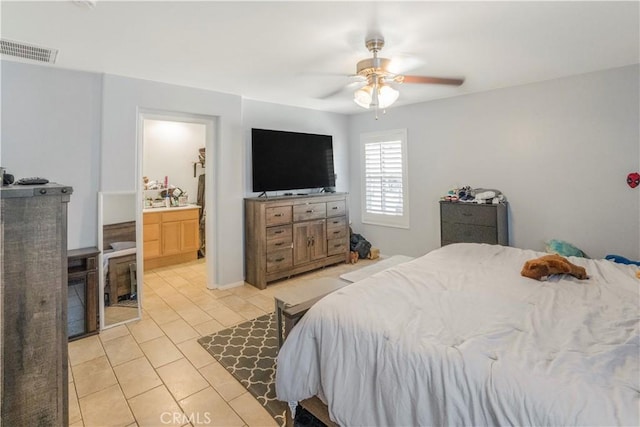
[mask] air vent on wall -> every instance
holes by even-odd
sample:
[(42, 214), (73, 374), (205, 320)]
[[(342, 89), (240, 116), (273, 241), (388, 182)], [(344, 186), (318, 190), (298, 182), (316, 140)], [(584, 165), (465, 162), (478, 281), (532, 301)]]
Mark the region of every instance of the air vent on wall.
[(58, 50), (34, 45), (22, 42), (20, 42), (4, 39), (0, 39), (0, 53), (4, 55), (14, 56), (15, 57), (32, 60), (40, 62), (55, 63), (58, 52)]

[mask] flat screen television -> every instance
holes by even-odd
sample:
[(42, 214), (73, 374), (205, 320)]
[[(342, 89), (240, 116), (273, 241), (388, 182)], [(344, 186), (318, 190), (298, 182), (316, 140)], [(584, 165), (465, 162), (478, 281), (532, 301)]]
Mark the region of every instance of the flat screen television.
[(335, 179), (333, 159), (332, 136), (284, 131), (260, 129), (253, 128), (252, 133), (252, 174), (253, 192), (260, 192), (305, 189), (335, 187)]

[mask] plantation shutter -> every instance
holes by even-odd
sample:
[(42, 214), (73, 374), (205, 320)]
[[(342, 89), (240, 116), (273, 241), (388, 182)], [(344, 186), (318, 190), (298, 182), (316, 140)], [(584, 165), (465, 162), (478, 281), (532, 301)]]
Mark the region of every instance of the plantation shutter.
[(367, 213), (385, 215), (400, 216), (404, 215), (403, 206), (403, 157), (401, 140), (366, 143), (364, 147), (365, 167), (365, 208)]
[(397, 129), (360, 134), (361, 146), (361, 215), (362, 223), (402, 228), (409, 228), (409, 222), (407, 143), (407, 134), (406, 129)]

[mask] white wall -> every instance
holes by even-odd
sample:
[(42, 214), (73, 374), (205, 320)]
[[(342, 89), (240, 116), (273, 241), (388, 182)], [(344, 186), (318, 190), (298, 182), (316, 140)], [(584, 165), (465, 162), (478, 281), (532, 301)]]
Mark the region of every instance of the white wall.
[[(451, 187), (466, 185), (500, 188), (510, 200), (511, 244), (541, 250), (546, 239), (559, 238), (572, 242), (595, 258), (613, 252), (634, 259), (640, 259), (640, 191), (626, 186), (626, 174), (640, 170), (639, 102), (638, 65), (524, 86), (390, 109), (376, 122), (371, 112), (348, 116), (247, 100), (236, 96), (121, 77), (2, 61), (2, 165), (17, 177), (39, 175), (75, 187), (69, 207), (69, 249), (97, 244), (97, 191), (135, 191), (137, 115), (139, 109), (184, 113), (217, 117), (215, 166), (219, 178), (213, 190), (218, 209), (210, 214), (220, 233), (215, 243), (220, 257), (216, 283), (224, 285), (242, 280), (243, 241), (242, 198), (250, 193), (250, 129), (254, 127), (333, 134), (338, 191), (350, 191), (350, 212), (354, 227), (385, 253), (421, 254), (439, 246), (438, 198)], [(360, 225), (360, 195), (359, 136), (362, 131), (408, 128), (411, 230)]]
[(227, 285), (243, 280), (243, 241), (244, 149), (242, 137), (241, 116), (242, 103), (240, 97), (221, 93), (105, 74), (103, 86), (103, 124), (101, 162), (102, 166), (101, 187), (102, 191), (125, 191), (137, 189), (136, 175), (137, 155), (136, 147), (138, 111), (142, 110), (217, 117), (215, 145), (215, 153), (209, 153), (215, 175), (213, 187), (207, 190), (212, 192), (216, 202), (208, 205), (207, 221), (214, 224), (217, 234), (215, 239), (208, 239), (208, 248), (215, 246), (215, 285)]
[(103, 225), (116, 224), (123, 222), (135, 221), (137, 212), (136, 206), (137, 200), (135, 193), (114, 193), (110, 194), (103, 194), (102, 205), (102, 217)]
[[(197, 163), (196, 174), (194, 178), (194, 162), (199, 161), (199, 148), (205, 148), (206, 136), (206, 128), (203, 124), (161, 120), (144, 120), (143, 153), (143, 176), (147, 176), (150, 181), (163, 181), (166, 175), (170, 185), (181, 189), (188, 194), (189, 203), (196, 203), (197, 199), (198, 178), (200, 174), (204, 173), (204, 169)], [(160, 191), (149, 191), (145, 193), (145, 197), (156, 197)]]
[(349, 167), (348, 116), (344, 115), (251, 100), (243, 100), (243, 128), (245, 152), (245, 194), (250, 197), (258, 195), (252, 192), (251, 185), (251, 128), (257, 128), (319, 134), (332, 135), (333, 139), (334, 161), (334, 169), (337, 176), (336, 183), (336, 191), (343, 192), (349, 192)]
[[(543, 250), (545, 241), (553, 238), (566, 240), (581, 248), (593, 258), (613, 253), (636, 259), (640, 259), (640, 207), (638, 193), (626, 185), (626, 174), (639, 169), (640, 148), (639, 121), (639, 66), (635, 65), (616, 69), (402, 107), (391, 108), (376, 122), (371, 112), (352, 116), (350, 123), (350, 163), (352, 220), (356, 231), (361, 233), (384, 253), (418, 255), (438, 247), (440, 237), (438, 199), (449, 189), (465, 185), (503, 190), (509, 201), (510, 239), (512, 246)], [(360, 224), (360, 186), (359, 135), (365, 131), (408, 128), (408, 140), (411, 228), (404, 230)], [(400, 91), (412, 89), (407, 84)]]
[(1, 64), (2, 140), (2, 166), (17, 179), (30, 176), (42, 176), (53, 182), (73, 186), (73, 191), (68, 208), (68, 249), (97, 246), (97, 196), (100, 165), (99, 154), (100, 146), (101, 106), (102, 78), (97, 74), (71, 71), (2, 60)]

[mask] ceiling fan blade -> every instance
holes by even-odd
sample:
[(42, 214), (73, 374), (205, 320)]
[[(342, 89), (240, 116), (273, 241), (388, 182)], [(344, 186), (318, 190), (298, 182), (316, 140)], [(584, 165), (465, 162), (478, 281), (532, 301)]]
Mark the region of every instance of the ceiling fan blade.
[(356, 87), (362, 85), (366, 83), (366, 81), (357, 81), (346, 84), (335, 90), (325, 94), (316, 98), (321, 99), (326, 99), (340, 94), (348, 90), (353, 89), (355, 90)]
[(464, 79), (446, 78), (423, 76), (416, 76), (406, 75), (397, 77), (402, 77), (396, 80), (401, 83), (407, 83), (430, 84), (438, 84), (459, 86), (464, 83)]
[(340, 94), (350, 89), (354, 89), (359, 86), (366, 84), (366, 79), (356, 75), (357, 76), (349, 76), (349, 78), (355, 80), (350, 82), (335, 90), (325, 94), (316, 98), (320, 99), (326, 99)]
[(405, 54), (397, 54), (391, 56), (387, 71), (392, 74), (403, 74), (420, 67), (424, 65), (424, 61), (413, 56)]
[(322, 95), (317, 97), (319, 99), (325, 99), (330, 98), (339, 94), (346, 90), (346, 86), (344, 86), (338, 89)]

